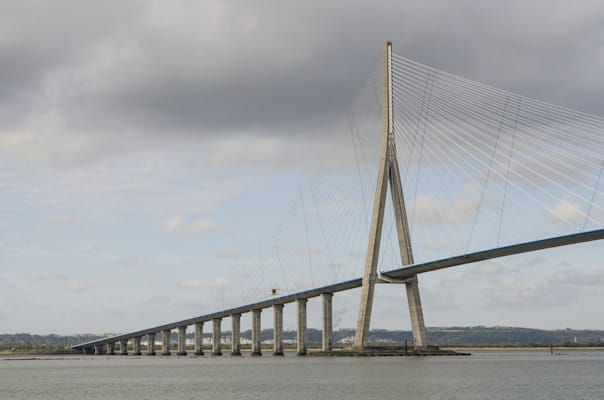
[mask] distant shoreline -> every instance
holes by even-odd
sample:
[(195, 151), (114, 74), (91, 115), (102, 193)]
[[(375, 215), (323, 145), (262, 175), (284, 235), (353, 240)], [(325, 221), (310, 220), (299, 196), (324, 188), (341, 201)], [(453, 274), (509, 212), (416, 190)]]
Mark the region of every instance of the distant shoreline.
[[(442, 349), (455, 351), (478, 352), (508, 352), (512, 353), (519, 352), (551, 352), (552, 347), (545, 345), (537, 347), (532, 346), (522, 347), (511, 346), (509, 347), (491, 347), (487, 346), (483, 347), (467, 347), (463, 346), (455, 347), (456, 346), (450, 347), (441, 346)], [(575, 347), (553, 346), (553, 352), (595, 352), (604, 351), (604, 347), (591, 347), (587, 346), (583, 347)]]
[[(506, 347), (472, 347), (456, 346), (448, 347), (442, 346), (441, 350), (449, 350), (459, 352), (486, 353), (520, 353), (524, 352), (543, 353), (552, 353), (552, 348), (549, 346), (533, 347), (535, 346), (519, 347), (514, 346)], [(1, 351), (0, 358), (9, 359), (37, 360), (52, 356), (52, 360), (58, 357), (67, 358), (93, 358), (98, 357), (92, 354), (86, 355), (76, 352), (29, 352)], [(600, 347), (574, 347), (553, 346), (553, 354), (568, 353), (591, 352), (604, 352), (604, 346)], [(286, 348), (285, 352), (292, 355), (297, 352)], [(272, 353), (268, 348), (265, 352), (266, 356), (271, 357)], [(120, 354), (111, 356), (102, 355), (105, 357), (112, 357), (121, 358)], [(206, 358), (212, 357), (208, 352)], [(244, 356), (248, 353), (244, 351)], [(160, 358), (165, 356), (157, 356)]]

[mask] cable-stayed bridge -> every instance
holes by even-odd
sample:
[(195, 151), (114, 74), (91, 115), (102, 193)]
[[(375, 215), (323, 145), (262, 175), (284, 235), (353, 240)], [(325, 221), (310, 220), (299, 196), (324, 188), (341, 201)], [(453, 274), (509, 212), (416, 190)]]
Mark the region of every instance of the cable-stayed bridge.
[[(221, 354), (222, 319), (231, 319), (231, 354), (240, 355), (241, 315), (251, 313), (252, 354), (261, 355), (261, 311), (272, 307), (274, 324), (273, 354), (283, 354), (283, 310), (285, 304), (297, 304), (297, 353), (306, 355), (307, 301), (318, 296), (322, 299), (323, 351), (332, 351), (333, 320), (332, 301), (333, 294), (361, 287), (354, 350), (363, 351), (367, 346), (376, 283), (405, 284), (415, 348), (425, 349), (429, 347), (423, 315), (418, 274), (516, 254), (604, 239), (604, 119), (514, 94), (441, 71), (393, 54), (389, 42), (384, 46), (381, 67), (368, 81), (356, 109), (347, 119), (353, 161), (344, 169), (345, 161), (325, 169), (319, 184), (299, 185), (299, 201), (289, 209), (289, 216), (300, 213), (302, 223), (287, 231), (294, 224), (284, 223), (272, 239), (270, 253), (261, 252), (256, 285), (262, 287), (260, 299), (213, 312), (74, 346), (78, 351), (114, 354), (119, 342), (121, 354), (127, 354), (129, 341), (134, 354), (142, 354), (142, 337), (147, 337), (147, 354), (155, 354), (156, 334), (162, 334), (162, 354), (170, 354), (172, 330), (178, 329), (178, 354), (186, 354), (186, 329), (193, 325), (195, 332), (195, 355), (203, 354), (203, 324), (212, 321), (212, 354)], [(289, 237), (305, 243), (304, 251), (286, 251)], [(306, 286), (292, 285), (297, 270), (307, 271)], [(279, 288), (282, 294), (266, 298), (266, 283)], [(417, 251), (418, 242), (435, 250), (424, 254)], [(328, 180), (335, 175), (338, 181), (334, 186)]]

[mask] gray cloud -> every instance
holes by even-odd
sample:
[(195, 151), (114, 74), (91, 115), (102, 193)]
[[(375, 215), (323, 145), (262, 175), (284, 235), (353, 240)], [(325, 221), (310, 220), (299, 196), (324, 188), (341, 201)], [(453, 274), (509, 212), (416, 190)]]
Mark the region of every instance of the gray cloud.
[(248, 132), (276, 135), (321, 134), (328, 123), (348, 109), (352, 97), (378, 60), (381, 41), (392, 38), (397, 53), (450, 71), (509, 89), (591, 112), (602, 113), (601, 88), (603, 5), (596, 1), (577, 3), (543, 1), (523, 2), (457, 2), (383, 1), (369, 4), (344, 1), (295, 3), (262, 1), (244, 2), (149, 2), (124, 1), (99, 4), (64, 0), (49, 5), (18, 1), (3, 7), (4, 40), (0, 48), (2, 95), (0, 103), (5, 128), (21, 126), (42, 110), (56, 112), (65, 122), (65, 129), (90, 133), (153, 133), (172, 139), (182, 133), (193, 137)]

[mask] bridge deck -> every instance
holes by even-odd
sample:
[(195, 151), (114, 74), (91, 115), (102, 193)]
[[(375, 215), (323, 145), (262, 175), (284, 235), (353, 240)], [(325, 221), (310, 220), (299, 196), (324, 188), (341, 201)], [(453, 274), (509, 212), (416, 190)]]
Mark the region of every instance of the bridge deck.
[[(604, 239), (604, 229), (600, 229), (523, 243), (498, 248), (490, 249), (422, 263), (415, 264), (382, 272), (382, 275), (390, 278), (401, 279), (409, 278), (418, 274), (491, 259), (557, 247)], [(274, 305), (292, 303), (299, 299), (307, 299), (319, 296), (323, 293), (333, 293), (360, 287), (362, 286), (362, 278), (355, 279), (269, 299), (233, 308), (149, 328), (72, 346), (75, 350), (145, 335), (151, 333), (155, 333), (169, 329), (175, 329), (180, 326), (192, 325), (198, 322), (205, 322), (217, 318), (224, 318), (236, 314), (251, 312), (252, 310), (269, 308)]]

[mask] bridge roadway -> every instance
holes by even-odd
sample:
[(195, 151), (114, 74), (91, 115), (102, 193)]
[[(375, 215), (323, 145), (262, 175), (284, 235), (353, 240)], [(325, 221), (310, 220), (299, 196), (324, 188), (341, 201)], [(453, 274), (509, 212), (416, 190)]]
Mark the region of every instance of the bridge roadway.
[[(73, 350), (84, 350), (103, 345), (109, 345), (126, 340), (154, 334), (209, 321), (218, 321), (225, 317), (239, 316), (244, 313), (252, 312), (272, 307), (279, 307), (285, 304), (301, 301), (320, 296), (328, 296), (328, 310), (326, 310), (325, 297), (323, 311), (329, 314), (322, 317), (331, 332), (331, 294), (363, 286), (362, 279), (358, 278), (269, 299), (233, 308), (191, 318), (98, 340), (87, 342), (72, 346)], [(604, 229), (597, 229), (578, 233), (490, 249), (402, 267), (379, 273), (382, 279), (387, 282), (391, 280), (404, 280), (419, 274), (471, 263), (523, 253), (604, 239)], [(304, 318), (303, 327), (306, 327), (305, 314), (306, 310), (304, 305)], [(327, 349), (332, 348), (328, 344)]]

